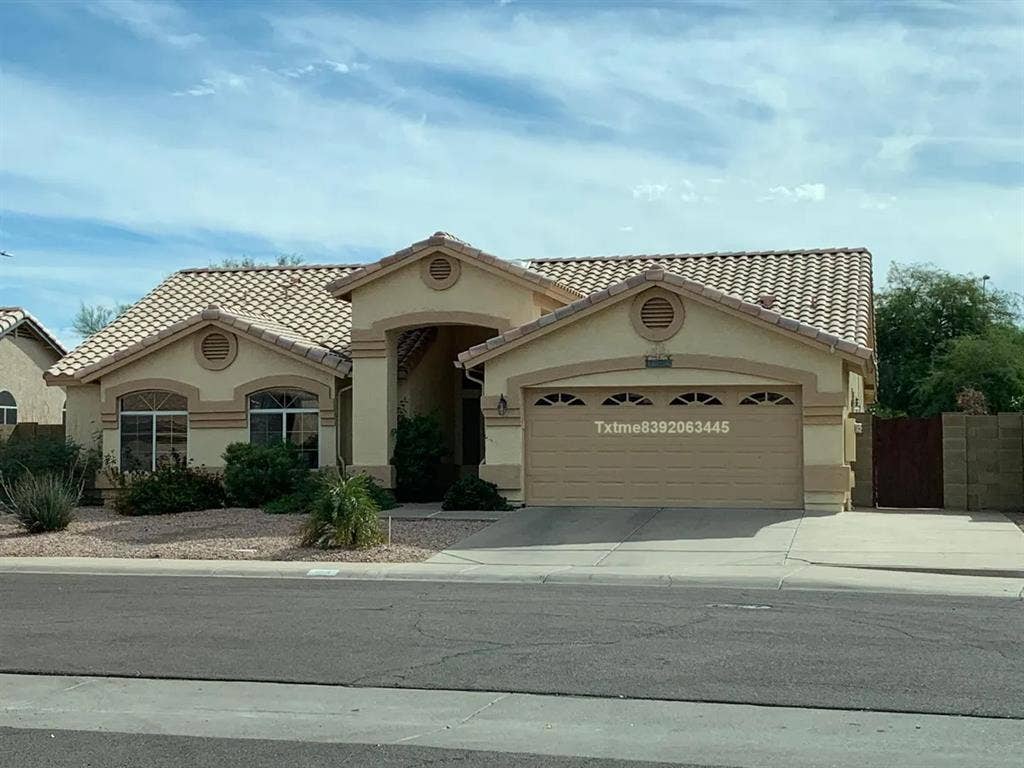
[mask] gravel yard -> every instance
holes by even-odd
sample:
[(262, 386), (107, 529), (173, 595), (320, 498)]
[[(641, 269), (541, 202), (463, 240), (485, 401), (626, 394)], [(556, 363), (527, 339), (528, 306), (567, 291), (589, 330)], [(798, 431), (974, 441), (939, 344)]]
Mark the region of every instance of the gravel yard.
[(364, 550), (323, 550), (297, 547), (296, 543), (303, 516), (269, 515), (259, 510), (239, 508), (212, 510), (146, 517), (125, 517), (103, 508), (78, 508), (75, 519), (65, 531), (33, 535), (25, 534), (12, 515), (0, 514), (0, 556), (43, 556), (255, 560), (307, 560), (363, 562), (407, 562), (422, 561), (459, 540), (489, 526), (490, 522), (437, 520), (394, 520), (392, 524), (392, 544)]

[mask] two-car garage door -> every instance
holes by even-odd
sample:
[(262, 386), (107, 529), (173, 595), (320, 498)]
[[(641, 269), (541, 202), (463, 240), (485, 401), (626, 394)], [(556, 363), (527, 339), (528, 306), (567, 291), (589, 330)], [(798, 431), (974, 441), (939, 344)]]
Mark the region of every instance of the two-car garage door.
[(626, 390), (592, 388), (528, 390), (525, 394), (526, 438), (526, 497), (529, 504), (552, 505), (742, 507), (798, 508), (802, 506), (802, 424), (798, 389), (739, 387), (671, 388), (656, 387)]

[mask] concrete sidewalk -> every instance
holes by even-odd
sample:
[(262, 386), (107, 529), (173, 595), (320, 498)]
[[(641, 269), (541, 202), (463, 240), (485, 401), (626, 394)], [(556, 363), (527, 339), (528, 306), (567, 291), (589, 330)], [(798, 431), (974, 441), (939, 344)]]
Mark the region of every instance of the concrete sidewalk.
[(347, 563), (288, 561), (164, 560), (98, 558), (51, 558), (17, 557), (0, 559), (0, 573), (78, 574), (85, 575), (212, 576), (244, 578), (340, 579), (391, 581), (439, 581), (469, 583), (514, 583), (544, 585), (569, 585), (640, 586), (665, 588), (706, 587), (727, 587), (781, 591), (796, 590), (850, 590), (854, 591), (996, 597), (1019, 600), (1024, 598), (1024, 577), (959, 575), (811, 565), (794, 562), (762, 565), (681, 565), (672, 568), (639, 566), (497, 565), (463, 563)]
[(89, 731), (335, 743), (382, 744), (629, 760), (761, 768), (780, 765), (802, 768), (896, 765), (906, 768), (1003, 767), (1018, 764), (1021, 726), (1018, 720), (989, 718), (612, 698), (586, 698), (499, 692), (374, 688), (289, 684), (0, 674), (0, 727), (39, 728), (55, 731)]

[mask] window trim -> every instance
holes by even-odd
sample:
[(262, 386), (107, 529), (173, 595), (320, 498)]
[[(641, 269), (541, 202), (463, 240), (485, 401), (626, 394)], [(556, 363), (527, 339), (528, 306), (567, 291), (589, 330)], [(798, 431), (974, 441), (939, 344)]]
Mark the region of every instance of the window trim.
[[(609, 395), (604, 398), (600, 405), (610, 407), (638, 407), (651, 406), (654, 404), (652, 399), (648, 396), (639, 392), (627, 390)], [(620, 402), (616, 398), (626, 398)], [(639, 398), (635, 400), (632, 398)]]
[(573, 392), (559, 391), (552, 391), (539, 396), (533, 405), (536, 407), (555, 407), (586, 406), (586, 401), (581, 397)]
[[(669, 403), (670, 406), (680, 406), (684, 407), (699, 406), (706, 406), (710, 407), (723, 406), (724, 404), (720, 397), (710, 392), (695, 390), (689, 390), (680, 393), (672, 398)], [(688, 395), (692, 395), (696, 397), (703, 397), (709, 399), (701, 400), (686, 401), (682, 399)]]
[[(769, 390), (756, 390), (758, 391), (749, 392), (738, 400), (738, 405), (743, 406), (751, 406), (784, 407), (795, 406), (795, 402), (791, 396), (787, 394)], [(767, 397), (763, 400), (759, 400), (755, 399), (755, 395), (763, 395)], [(770, 397), (774, 399), (767, 399)]]

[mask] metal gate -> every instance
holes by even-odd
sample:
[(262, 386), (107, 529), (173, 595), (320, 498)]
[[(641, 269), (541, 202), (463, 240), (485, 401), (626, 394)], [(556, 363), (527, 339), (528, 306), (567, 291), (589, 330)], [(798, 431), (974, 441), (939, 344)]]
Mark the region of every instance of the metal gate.
[(943, 504), (942, 424), (941, 416), (926, 418), (911, 418), (875, 419), (873, 426), (873, 469), (875, 502), (878, 507), (941, 508)]

